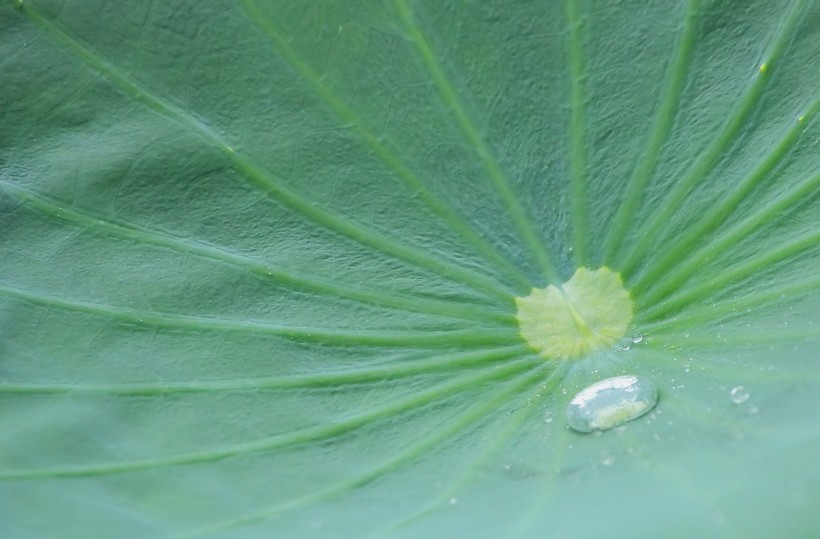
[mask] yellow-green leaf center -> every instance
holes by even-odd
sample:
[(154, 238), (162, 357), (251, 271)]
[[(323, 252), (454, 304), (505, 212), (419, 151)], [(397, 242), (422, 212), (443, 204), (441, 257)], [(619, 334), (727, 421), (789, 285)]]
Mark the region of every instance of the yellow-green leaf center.
[(593, 350), (612, 345), (625, 336), (633, 316), (633, 303), (628, 292), (624, 287), (620, 275), (605, 266), (593, 271), (585, 268), (579, 268), (571, 278), (560, 287), (552, 285), (539, 289), (533, 289), (527, 297), (516, 298), (517, 316), (521, 335), (531, 347), (545, 357), (567, 359), (580, 357)]

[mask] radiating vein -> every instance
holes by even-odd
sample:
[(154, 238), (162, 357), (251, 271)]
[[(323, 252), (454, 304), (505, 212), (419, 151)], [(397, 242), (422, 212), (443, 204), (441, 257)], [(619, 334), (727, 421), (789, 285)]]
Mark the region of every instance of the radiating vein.
[(551, 454), (544, 468), (548, 472), (541, 476), (545, 481), (543, 486), (532, 499), (528, 500), (526, 513), (519, 516), (511, 522), (512, 527), (509, 532), (504, 535), (505, 539), (531, 538), (535, 535), (532, 531), (533, 521), (548, 505), (550, 497), (555, 496), (560, 485), (560, 466), (564, 463), (567, 456), (569, 441), (571, 437), (577, 435), (563, 424), (563, 422), (555, 421), (551, 424), (551, 431), (549, 435)]
[(727, 331), (723, 330), (703, 331), (682, 339), (677, 335), (658, 335), (653, 338), (658, 342), (673, 345), (684, 343), (688, 345), (702, 346), (719, 344), (734, 347), (767, 344), (780, 344), (815, 341), (820, 341), (820, 326), (815, 327), (799, 328), (774, 327), (769, 331), (765, 331), (766, 328), (758, 328), (745, 331), (731, 330)]
[[(247, 442), (217, 447), (212, 449), (150, 459), (54, 468), (30, 469), (9, 469), (0, 471), (0, 481), (46, 478), (89, 477), (133, 472), (137, 471), (220, 461), (228, 458), (266, 452), (279, 448), (336, 438), (370, 423), (422, 407), (438, 399), (449, 398), (458, 392), (473, 388), (482, 383), (499, 381), (531, 369), (543, 362), (533, 357), (511, 362), (492, 369), (484, 369), (480, 373), (460, 377), (405, 398), (394, 401), (376, 410), (372, 410), (337, 422), (322, 424), (282, 434), (267, 437)], [(496, 407), (499, 403), (494, 399), (481, 400), (483, 406), (490, 400)], [(526, 377), (527, 382), (531, 383), (530, 377)]]
[(658, 281), (663, 275), (663, 282), (669, 281), (666, 276), (673, 267), (677, 267), (684, 259), (691, 263), (692, 248), (718, 229), (737, 209), (742, 202), (768, 177), (772, 182), (771, 174), (775, 167), (783, 160), (820, 107), (820, 98), (809, 107), (806, 113), (794, 119), (793, 125), (776, 145), (761, 161), (748, 176), (741, 181), (733, 191), (721, 197), (720, 201), (702, 215), (682, 233), (664, 244), (661, 254), (655, 255), (645, 271), (640, 275), (631, 289), (637, 296), (643, 290), (646, 283)]
[(195, 133), (210, 145), (219, 150), (230, 164), (253, 185), (272, 198), (308, 219), (372, 249), (488, 294), (498, 298), (508, 299), (510, 294), (501, 283), (494, 279), (418, 248), (408, 246), (398, 241), (345, 216), (323, 208), (322, 204), (298, 193), (281, 178), (235, 150), (213, 129), (192, 114), (141, 86), (126, 73), (94, 52), (88, 45), (69, 35), (27, 3), (22, 10), (55, 39), (64, 45), (91, 68), (101, 73), (111, 82), (127, 95), (158, 113), (176, 122)]
[(291, 45), (288, 38), (269, 16), (262, 12), (256, 0), (243, 0), (243, 5), (251, 18), (271, 40), (287, 62), (295, 68), (316, 93), (345, 124), (351, 126), (360, 138), (387, 167), (416, 192), (427, 205), (455, 231), (506, 274), (518, 287), (519, 291), (529, 292), (531, 285), (525, 275), (472, 227), (458, 212), (441, 197), (433, 193), (424, 181), (418, 178), (397, 154), (395, 150), (387, 146), (374, 133), (365, 120), (341, 99), (305, 61)]
[(781, 300), (801, 297), (807, 292), (820, 290), (820, 278), (812, 277), (807, 279), (789, 283), (782, 286), (775, 286), (760, 290), (755, 290), (750, 294), (738, 297), (734, 297), (713, 303), (709, 303), (697, 308), (691, 308), (684, 311), (678, 316), (661, 320), (653, 323), (640, 323), (641, 328), (650, 331), (677, 333), (683, 327), (697, 327), (705, 323), (719, 321), (726, 318), (748, 314), (754, 308)]
[[(164, 232), (121, 221), (116, 222), (103, 215), (99, 215), (87, 210), (73, 208), (0, 179), (0, 189), (22, 201), (29, 207), (48, 215), (88, 230), (97, 230), (122, 238), (169, 248), (177, 252), (188, 253), (207, 260), (222, 262), (241, 269), (283, 287), (314, 294), (351, 300), (370, 305), (376, 305), (398, 310), (478, 321), (495, 321), (505, 324), (513, 323), (514, 315), (484, 305), (466, 304), (450, 300), (438, 300), (412, 295), (397, 294), (384, 290), (346, 285), (302, 271), (289, 270), (229, 251), (223, 247), (176, 237)], [(514, 309), (510, 302), (509, 310)]]
[(416, 511), (383, 529), (371, 534), (370, 539), (375, 539), (379, 537), (391, 537), (394, 531), (402, 529), (421, 519), (437, 509), (444, 507), (463, 490), (470, 481), (474, 479), (487, 465), (509, 442), (513, 435), (518, 432), (525, 421), (532, 420), (534, 412), (541, 412), (541, 408), (537, 405), (540, 400), (550, 395), (552, 391), (561, 381), (566, 371), (567, 364), (563, 363), (550, 373), (546, 380), (528, 394), (524, 394), (525, 399), (518, 399), (528, 403), (518, 408), (506, 418), (503, 426), (491, 442), (486, 444), (479, 454), (458, 476), (449, 486), (433, 499), (429, 501)]
[(583, 39), (583, 25), (577, 0), (567, 0), (567, 16), (569, 28), (570, 103), (571, 107), (570, 133), (570, 166), (571, 174), (570, 185), (573, 233), (573, 253), (577, 267), (587, 266), (587, 216), (585, 139), (586, 107), (584, 92), (585, 73)]
[(74, 312), (81, 312), (132, 325), (191, 331), (217, 331), (276, 336), (300, 342), (317, 343), (333, 345), (446, 347), (457, 346), (477, 346), (497, 344), (512, 344), (521, 341), (514, 328), (494, 330), (485, 328), (441, 331), (417, 330), (355, 330), (283, 325), (268, 322), (189, 316), (117, 307), (64, 299), (0, 284), (0, 295), (15, 298), (32, 304)]
[(365, 472), (351, 478), (342, 480), (318, 491), (306, 495), (238, 518), (216, 522), (201, 528), (167, 537), (176, 539), (196, 537), (217, 532), (240, 528), (255, 523), (271, 519), (281, 514), (337, 496), (362, 486), (425, 455), (437, 446), (451, 440), (461, 432), (485, 418), (488, 413), (497, 411), (499, 407), (507, 404), (510, 398), (538, 382), (543, 375), (539, 369), (534, 369), (515, 379), (501, 390), (481, 399), (454, 420), (424, 435), (415, 443)]
[(311, 374), (245, 378), (205, 381), (179, 381), (91, 384), (73, 382), (32, 384), (26, 383), (0, 382), (0, 394), (57, 394), (123, 396), (152, 396), (185, 393), (202, 393), (232, 391), (255, 391), (278, 389), (334, 387), (346, 384), (360, 384), (459, 369), (482, 367), (505, 360), (530, 355), (531, 351), (523, 343), (494, 349), (440, 354), (421, 360), (406, 360), (384, 365)]
[[(735, 384), (740, 380), (757, 384), (772, 384), (777, 385), (786, 382), (799, 382), (809, 380), (820, 381), (820, 372), (815, 368), (809, 372), (805, 370), (798, 372), (790, 365), (788, 371), (784, 370), (782, 361), (777, 361), (777, 368), (773, 365), (740, 364), (706, 357), (701, 354), (685, 363), (684, 372), (688, 372), (701, 373), (707, 373), (711, 377), (720, 377)], [(657, 347), (652, 351), (663, 352), (645, 356), (642, 360), (650, 364), (679, 374), (681, 370), (681, 364), (677, 360), (678, 354), (671, 354), (672, 350), (685, 350), (681, 342), (675, 343), (671, 341), (659, 340), (658, 344), (664, 348)], [(702, 346), (709, 346), (715, 344), (725, 345), (725, 343), (705, 342), (696, 343), (694, 350), (702, 351)], [(732, 347), (733, 352), (736, 351), (736, 345), (727, 345)]]
[(797, 255), (820, 244), (820, 232), (812, 232), (801, 236), (776, 248), (748, 259), (727, 269), (720, 274), (708, 280), (704, 283), (686, 290), (653, 308), (643, 312), (639, 317), (639, 322), (650, 322), (661, 319), (673, 313), (680, 311), (687, 305), (692, 305), (718, 291), (724, 287), (741, 281), (745, 279), (767, 267)]
[(648, 184), (656, 169), (658, 157), (672, 127), (678, 110), (680, 99), (691, 64), (691, 56), (694, 49), (700, 0), (689, 0), (686, 7), (682, 31), (676, 47), (675, 57), (661, 104), (649, 135), (647, 147), (636, 166), (627, 186), (623, 199), (614, 217), (604, 242), (604, 251), (603, 258), (604, 264), (610, 264), (616, 252), (621, 249), (623, 240), (627, 234), (629, 225), (635, 215), (635, 211)]
[(788, 215), (789, 210), (820, 195), (820, 172), (817, 172), (779, 197), (766, 203), (767, 205), (718, 236), (700, 249), (690, 249), (686, 251), (686, 259), (679, 261), (674, 270), (667, 269), (662, 276), (647, 273), (642, 275), (631, 288), (631, 292), (636, 296), (641, 305), (651, 306), (657, 303), (675, 291), (691, 276), (700, 269), (704, 267), (706, 263), (744, 239), (751, 233), (766, 224)]
[(436, 54), (416, 22), (414, 15), (406, 0), (393, 0), (408, 37), (412, 42), (434, 82), (444, 102), (453, 113), (465, 137), (474, 149), (490, 179), (510, 213), (516, 228), (540, 266), (541, 270), (552, 284), (560, 284), (554, 264), (541, 238), (537, 232), (535, 224), (530, 218), (520, 203), (518, 195), (514, 191), (509, 180), (478, 131), (440, 65)]
[(764, 70), (758, 70), (752, 83), (739, 99), (733, 111), (710, 146), (701, 153), (681, 179), (675, 181), (674, 185), (649, 218), (640, 228), (643, 232), (625, 257), (623, 262), (615, 265), (626, 279), (630, 278), (637, 264), (644, 259), (647, 252), (665, 230), (671, 216), (675, 214), (686, 197), (696, 185), (703, 181), (729, 148), (750, 116), (756, 108), (784, 48), (793, 34), (792, 30), (801, 16), (801, 1), (795, 1), (787, 12), (778, 32), (773, 41), (765, 61), (768, 67)]

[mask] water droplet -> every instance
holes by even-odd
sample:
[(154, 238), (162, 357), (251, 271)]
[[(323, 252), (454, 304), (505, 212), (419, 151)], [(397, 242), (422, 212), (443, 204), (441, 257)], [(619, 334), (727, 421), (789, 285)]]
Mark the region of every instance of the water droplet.
[(554, 413), (551, 411), (546, 411), (544, 415), (544, 419), (543, 419), (545, 423), (551, 423), (554, 419)]
[(623, 375), (602, 380), (585, 388), (573, 397), (566, 410), (567, 425), (574, 430), (585, 433), (615, 428), (648, 412), (657, 404), (657, 390), (650, 381), (634, 375)]
[(642, 342), (644, 338), (642, 334), (638, 333), (637, 333), (633, 335), (631, 339), (633, 343), (637, 344)]
[(734, 386), (730, 391), (731, 400), (736, 404), (741, 404), (745, 402), (750, 398), (750, 394), (748, 390), (743, 386)]
[(455, 497), (453, 497), (449, 499), (449, 504), (451, 505), (455, 505), (458, 503), (458, 499)]
[(759, 409), (757, 406), (751, 406), (748, 411), (749, 416), (750, 415), (754, 415), (758, 413)]

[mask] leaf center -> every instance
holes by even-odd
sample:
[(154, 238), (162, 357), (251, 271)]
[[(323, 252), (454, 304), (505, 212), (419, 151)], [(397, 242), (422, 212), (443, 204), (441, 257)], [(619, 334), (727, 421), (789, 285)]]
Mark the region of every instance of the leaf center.
[(633, 302), (619, 275), (605, 266), (593, 271), (582, 267), (566, 282), (559, 287), (552, 285), (542, 288), (534, 288), (528, 296), (516, 298), (517, 312), (516, 316), (520, 329), (520, 333), (529, 346), (547, 358), (571, 359), (580, 357), (593, 350), (612, 345), (625, 336), (633, 315)]

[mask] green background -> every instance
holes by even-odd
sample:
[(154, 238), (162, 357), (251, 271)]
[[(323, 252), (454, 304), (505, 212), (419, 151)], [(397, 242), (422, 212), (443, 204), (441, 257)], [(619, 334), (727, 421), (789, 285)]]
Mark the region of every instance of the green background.
[[(820, 376), (818, 371), (820, 222), (820, 4), (816, 1), (331, 1), (215, 0), (142, 2), (25, 0), (0, 4), (0, 535), (11, 538), (302, 537), (811, 537), (820, 531)], [(606, 349), (572, 362), (532, 355), (517, 334), (513, 297), (568, 279), (579, 265), (620, 271), (637, 305), (633, 333), (644, 337), (625, 352)], [(565, 403), (585, 384), (620, 373), (640, 374), (657, 384), (661, 400), (654, 414), (597, 437), (565, 429)], [(730, 389), (742, 384), (752, 397), (734, 405)]]

